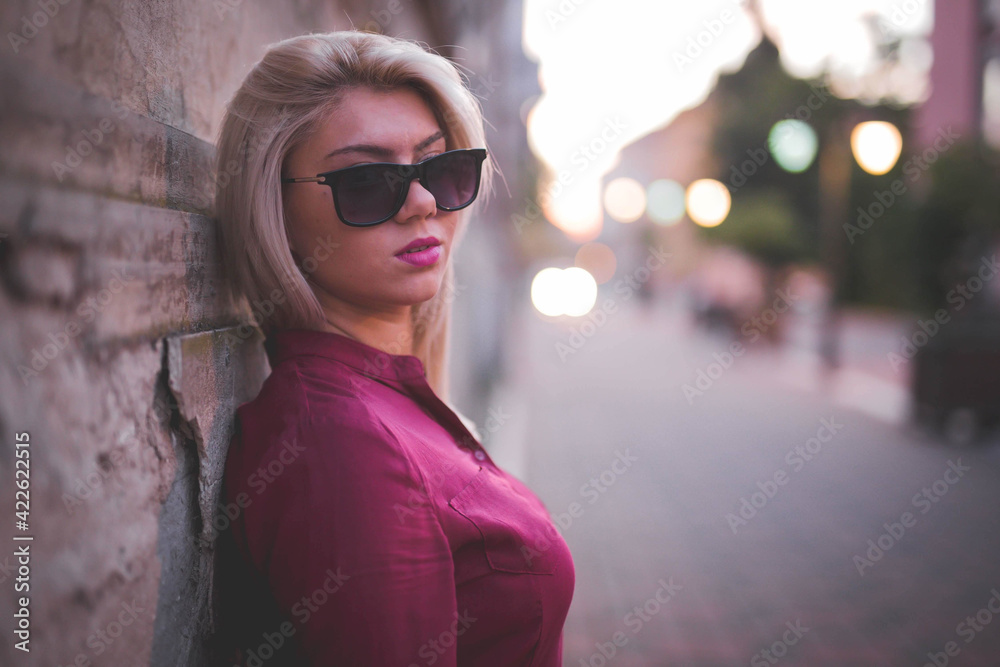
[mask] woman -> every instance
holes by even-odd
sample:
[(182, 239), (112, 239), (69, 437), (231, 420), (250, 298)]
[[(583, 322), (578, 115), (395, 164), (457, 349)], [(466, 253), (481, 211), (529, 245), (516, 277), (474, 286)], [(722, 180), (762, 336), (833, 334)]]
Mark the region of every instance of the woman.
[(453, 280), (452, 258), (483, 180), (488, 193), (492, 175), (479, 106), (453, 63), (404, 40), (353, 31), (302, 36), (274, 44), (250, 73), (228, 107), (219, 142), (218, 171), (232, 177), (218, 187), (219, 242), (233, 297), (267, 318), (260, 322), (272, 371), (256, 399), (239, 407), (224, 474), (223, 502), (233, 525), (219, 536), (221, 623), (227, 641), (236, 642), (242, 663), (374, 666), (443, 665), (561, 666), (562, 628), (575, 587), (572, 557), (542, 503), (524, 484), (496, 466), (478, 441), (472, 424), (447, 403), (447, 343)]

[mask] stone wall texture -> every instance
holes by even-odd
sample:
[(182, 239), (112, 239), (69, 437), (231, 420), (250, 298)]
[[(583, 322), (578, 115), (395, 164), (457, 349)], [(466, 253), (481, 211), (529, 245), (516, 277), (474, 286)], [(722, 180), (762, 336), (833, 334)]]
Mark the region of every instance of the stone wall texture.
[[(4, 546), (0, 550), (0, 665), (211, 665), (213, 540), (220, 523), (216, 505), (234, 407), (254, 397), (269, 370), (258, 336), (237, 336), (237, 317), (218, 297), (219, 274), (213, 245), (214, 141), (227, 100), (269, 43), (301, 33), (354, 27), (374, 29), (435, 44), (460, 44), (458, 26), (479, 25), (486, 19), (451, 3), (392, 0), (382, 3), (293, 0), (266, 3), (258, 0), (7, 0), (0, 8), (0, 364), (0, 455)], [(30, 584), (31, 654), (15, 648), (13, 579), (18, 576), (13, 540), (15, 433), (30, 433), (30, 528)], [(456, 337), (492, 341), (494, 353), (467, 347), (455, 354), (457, 402), (467, 414), (484, 413), (487, 379), (496, 367), (497, 314), (479, 303), (457, 306)], [(501, 269), (487, 277), (467, 275), (467, 281), (503, 302)], [(491, 231), (469, 234), (470, 253), (489, 253)], [(480, 95), (501, 100), (485, 71)], [(510, 129), (522, 150), (510, 160), (524, 160), (523, 126)], [(498, 34), (516, 35), (520, 16), (498, 3), (515, 28)], [(499, 48), (483, 52), (496, 63), (504, 60)], [(493, 313), (486, 328), (474, 324)], [(466, 265), (491, 266), (472, 257)]]

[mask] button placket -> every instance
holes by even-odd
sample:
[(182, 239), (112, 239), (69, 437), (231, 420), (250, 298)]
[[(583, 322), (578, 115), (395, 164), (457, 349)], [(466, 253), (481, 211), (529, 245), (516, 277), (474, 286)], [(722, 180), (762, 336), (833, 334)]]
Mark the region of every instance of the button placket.
[(458, 446), (472, 452), (474, 457), (479, 461), (487, 461), (487, 454), (458, 416), (454, 414), (450, 407), (439, 398), (422, 375), (415, 378), (406, 380), (406, 384), (417, 397), (428, 402), (421, 407), (431, 405), (453, 426), (447, 429), (452, 433), (456, 428), (463, 437), (456, 437)]

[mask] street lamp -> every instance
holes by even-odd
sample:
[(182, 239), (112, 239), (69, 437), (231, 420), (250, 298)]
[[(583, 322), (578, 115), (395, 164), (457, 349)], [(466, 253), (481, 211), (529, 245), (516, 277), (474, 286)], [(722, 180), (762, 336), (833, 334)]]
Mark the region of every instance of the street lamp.
[(830, 298), (820, 335), (820, 353), (827, 371), (833, 371), (840, 364), (839, 337), (839, 306), (841, 285), (846, 261), (846, 247), (844, 242), (843, 225), (847, 220), (850, 208), (851, 159), (846, 148), (849, 144), (855, 161), (868, 173), (878, 175), (888, 173), (898, 161), (902, 148), (902, 138), (898, 129), (890, 123), (882, 121), (868, 121), (856, 124), (850, 131), (849, 140), (847, 129), (853, 121), (831, 122), (821, 153), (819, 165), (822, 243), (823, 259), (830, 277)]
[(646, 212), (647, 201), (645, 188), (634, 179), (626, 177), (619, 177), (610, 182), (606, 187), (604, 193), (604, 206), (610, 217), (621, 223), (630, 223), (639, 219)]
[(898, 160), (902, 149), (902, 139), (900, 131), (892, 124), (884, 121), (869, 121), (861, 123), (854, 127), (851, 134), (851, 147), (856, 160), (864, 170), (873, 175), (882, 175), (891, 170)]
[(731, 198), (728, 188), (719, 181), (712, 179), (701, 179), (695, 181), (688, 186), (685, 199), (688, 216), (697, 224), (703, 227), (715, 227), (722, 223), (729, 214), (731, 207)]
[(776, 123), (769, 132), (768, 145), (776, 163), (783, 169), (791, 173), (800, 173), (806, 170), (813, 162), (816, 156), (818, 148), (818, 138), (812, 127), (802, 120), (794, 119), (786, 119)]

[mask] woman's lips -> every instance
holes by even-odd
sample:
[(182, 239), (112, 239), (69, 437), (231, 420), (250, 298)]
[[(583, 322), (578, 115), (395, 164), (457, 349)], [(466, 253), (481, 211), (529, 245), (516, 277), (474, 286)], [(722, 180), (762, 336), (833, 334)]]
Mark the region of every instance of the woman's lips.
[(395, 257), (411, 265), (422, 267), (433, 265), (440, 259), (442, 252), (442, 246), (440, 244), (427, 247), (422, 250), (413, 252), (405, 252), (395, 255)]
[(437, 238), (433, 236), (429, 236), (427, 237), (421, 237), (413, 240), (400, 250), (398, 254), (412, 250), (423, 246), (440, 245), (441, 241)]

